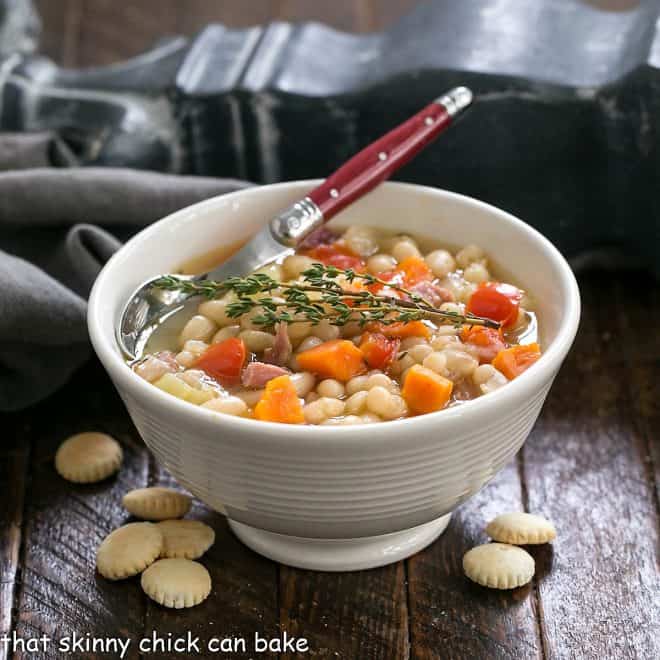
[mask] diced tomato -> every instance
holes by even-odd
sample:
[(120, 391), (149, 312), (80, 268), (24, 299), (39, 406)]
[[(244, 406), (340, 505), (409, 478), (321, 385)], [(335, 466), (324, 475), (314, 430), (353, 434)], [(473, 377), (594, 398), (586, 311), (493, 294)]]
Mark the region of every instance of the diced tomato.
[[(367, 286), (368, 290), (375, 295), (386, 296), (393, 298), (402, 299), (406, 296), (403, 293), (384, 284), (378, 282)], [(398, 286), (403, 286), (403, 278), (401, 273), (394, 271), (378, 274), (379, 278), (392, 283)]]
[(493, 366), (506, 376), (510, 380), (514, 379), (525, 371), (540, 358), (541, 352), (538, 343), (532, 343), (524, 345), (516, 345), (500, 351), (492, 362)]
[(474, 354), (479, 360), (480, 364), (489, 363), (494, 359), (498, 352), (506, 348), (501, 332), (492, 328), (488, 328), (476, 325), (470, 326), (465, 325), (462, 329), (461, 334), (461, 338), (463, 342), (470, 345)]
[(378, 332), (390, 338), (396, 338), (403, 339), (409, 337), (417, 336), (427, 338), (431, 336), (431, 329), (422, 321), (418, 320), (405, 323), (401, 322), (396, 322), (388, 325), (377, 322), (368, 324), (367, 329), (372, 332)]
[(380, 333), (374, 333), (366, 332), (362, 337), (359, 348), (362, 353), (367, 364), (370, 368), (375, 369), (386, 370), (396, 357), (400, 346), (400, 339), (396, 338), (389, 338)]
[(486, 282), (479, 285), (475, 292), (471, 296), (467, 305), (467, 311), (478, 316), (484, 317), (501, 323), (504, 328), (515, 324), (518, 315), (519, 305), (522, 294), (518, 288), (509, 284), (494, 282)]
[(233, 337), (212, 345), (198, 358), (194, 365), (198, 369), (202, 370), (211, 377), (223, 385), (232, 385), (239, 382), (242, 369), (245, 362), (247, 353), (245, 345), (242, 339)]
[(336, 242), (331, 244), (322, 244), (305, 251), (304, 254), (312, 259), (327, 265), (331, 265), (344, 270), (351, 269), (357, 272), (363, 272), (366, 268), (364, 260), (354, 253), (347, 247), (340, 243)]

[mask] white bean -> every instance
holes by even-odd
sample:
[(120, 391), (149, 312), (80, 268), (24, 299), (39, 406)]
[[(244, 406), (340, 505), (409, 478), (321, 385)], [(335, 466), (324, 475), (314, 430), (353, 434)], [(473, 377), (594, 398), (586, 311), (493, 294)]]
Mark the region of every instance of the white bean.
[(216, 332), (212, 339), (212, 343), (218, 343), (230, 338), (237, 337), (240, 331), (240, 325), (231, 325), (222, 328)]
[(507, 378), (492, 365), (485, 364), (480, 366), (473, 372), (472, 377), (473, 381), (478, 385), (482, 393), (485, 394), (489, 393), (498, 389), (508, 382)]
[(366, 412), (368, 413), (365, 413), (360, 416), (362, 423), (376, 423), (382, 421), (382, 419), (377, 415), (372, 413)]
[(400, 351), (404, 351), (408, 350), (414, 346), (425, 344), (428, 342), (424, 337), (418, 336), (410, 336), (412, 337), (407, 337), (402, 340), (400, 346)]
[(438, 249), (440, 250), (435, 250), (426, 255), (425, 260), (427, 264), (437, 278), (443, 278), (456, 269), (456, 263), (451, 253), (446, 250)]
[(480, 262), (473, 262), (466, 267), (463, 274), (464, 279), (469, 282), (477, 284), (490, 280), (490, 274), (484, 264)]
[(452, 302), (446, 302), (441, 304), (439, 308), (441, 311), (450, 312), (458, 314), (463, 314), (464, 309), (464, 305), (458, 303)]
[(303, 411), (305, 417), (305, 421), (310, 424), (320, 424), (329, 418), (340, 416), (344, 410), (345, 403), (339, 400), (325, 397), (321, 397), (315, 401), (304, 406)]
[(480, 385), (488, 381), (492, 377), (494, 376), (497, 371), (495, 367), (489, 364), (483, 364), (476, 368), (472, 375), (472, 379), (476, 385)]
[(289, 337), (293, 345), (296, 346), (302, 342), (302, 340), (313, 332), (311, 322), (295, 322), (288, 325), (287, 329)]
[(477, 285), (473, 283), (465, 282), (465, 284), (458, 292), (456, 299), (461, 303), (466, 304), (469, 300), (472, 295), (477, 289)]
[(394, 269), (397, 263), (395, 259), (391, 255), (380, 253), (381, 254), (376, 254), (369, 258), (366, 263), (368, 271), (372, 274), (375, 275)]
[(436, 331), (436, 335), (443, 336), (455, 336), (459, 334), (460, 328), (454, 325), (440, 325)]
[(205, 316), (197, 314), (193, 316), (186, 324), (181, 332), (179, 339), (180, 346), (184, 346), (187, 341), (192, 340), (196, 340), (208, 342), (216, 331), (217, 327), (215, 323)]
[(381, 387), (390, 392), (398, 392), (398, 385), (390, 378), (385, 374), (379, 372), (368, 376), (365, 389), (370, 390), (376, 387)]
[(185, 368), (191, 367), (196, 361), (198, 356), (188, 351), (180, 351), (175, 357), (176, 361)]
[(237, 320), (228, 316), (227, 313), (227, 308), (230, 302), (234, 301), (234, 296), (225, 296), (225, 298), (206, 301), (200, 304), (198, 308), (198, 312), (214, 321), (217, 325), (221, 327), (229, 325), (236, 324)]
[(365, 410), (368, 395), (368, 391), (364, 390), (360, 390), (349, 397), (345, 402), (345, 411), (350, 414), (358, 414)]
[(339, 425), (357, 425), (363, 423), (362, 417), (353, 415), (349, 415), (344, 417), (339, 420)]
[(447, 359), (445, 353), (443, 352), (436, 351), (427, 356), (422, 363), (424, 367), (429, 369), (440, 375), (444, 375), (446, 372)]
[(282, 280), (282, 269), (280, 265), (276, 263), (270, 263), (254, 271), (254, 274), (264, 274), (268, 276), (277, 281)]
[(340, 330), (338, 326), (333, 325), (327, 320), (323, 320), (315, 326), (313, 326), (311, 332), (323, 341), (330, 341), (338, 338), (340, 334)]
[(391, 253), (398, 263), (409, 257), (417, 257), (421, 256), (418, 247), (412, 239), (407, 238), (400, 240), (393, 245)]
[(296, 390), (298, 396), (302, 398), (306, 397), (314, 387), (316, 382), (316, 379), (314, 375), (308, 372), (304, 372), (291, 373), (290, 378)]
[(283, 262), (282, 265), (283, 276), (285, 280), (291, 280), (299, 277), (302, 272), (310, 268), (315, 261), (307, 256), (295, 254), (286, 257)]
[(173, 371), (171, 366), (153, 355), (149, 355), (146, 359), (135, 366), (134, 369), (135, 373), (149, 382), (154, 382), (166, 373)]
[(256, 306), (250, 311), (244, 314), (240, 318), (240, 325), (242, 330), (262, 330), (263, 326), (254, 323), (253, 320), (255, 317), (260, 316), (264, 314), (264, 308), (260, 306)]
[(320, 396), (338, 399), (345, 395), (345, 388), (342, 383), (334, 379), (324, 379), (317, 386), (317, 391)]
[(318, 337), (314, 335), (311, 335), (302, 340), (297, 349), (298, 352), (302, 352), (313, 348), (323, 343), (323, 340)]
[(183, 351), (187, 351), (197, 356), (198, 356), (205, 352), (209, 346), (206, 342), (201, 341), (197, 340), (189, 340), (185, 342), (183, 347)]
[(455, 346), (460, 348), (462, 344), (456, 335), (437, 335), (432, 338), (430, 343), (432, 348), (437, 351), (450, 346)]
[(244, 330), (239, 335), (245, 344), (247, 350), (256, 353), (263, 352), (265, 349), (273, 346), (275, 338), (272, 334), (258, 330)]
[(192, 387), (199, 389), (206, 389), (207, 387), (205, 381), (207, 378), (205, 372), (197, 369), (189, 369), (181, 373), (177, 374), (179, 378)]
[(245, 402), (238, 397), (234, 396), (212, 398), (201, 406), (216, 412), (236, 416), (242, 416), (246, 414), (248, 408)]
[(399, 376), (407, 369), (413, 365), (416, 364), (415, 360), (406, 353), (403, 357), (401, 357), (393, 362), (390, 368), (390, 372), (391, 372), (393, 376)]
[(386, 419), (394, 419), (405, 414), (405, 407), (403, 403), (403, 399), (398, 395), (394, 395), (382, 386), (377, 386), (369, 390), (367, 401), (367, 407), (369, 411)]
[(357, 376), (352, 378), (347, 382), (345, 386), (346, 394), (350, 396), (354, 394), (359, 391), (367, 389), (368, 376)]
[(427, 356), (433, 352), (432, 348), (429, 344), (425, 343), (416, 345), (408, 349), (408, 355), (417, 363), (422, 363)]
[(248, 407), (254, 407), (260, 400), (265, 393), (265, 389), (255, 390), (244, 390), (239, 390), (233, 393), (246, 403)]
[(483, 260), (485, 256), (484, 252), (480, 247), (473, 244), (470, 244), (461, 249), (456, 255), (455, 259), (457, 263), (461, 268), (465, 268), (474, 262)]
[(478, 362), (475, 358), (464, 351), (449, 348), (444, 350), (446, 361), (446, 370), (449, 375), (450, 379), (455, 381), (471, 375), (478, 366)]
[(342, 237), (351, 251), (363, 257), (368, 257), (378, 251), (378, 244), (376, 234), (373, 228), (354, 225), (346, 230)]

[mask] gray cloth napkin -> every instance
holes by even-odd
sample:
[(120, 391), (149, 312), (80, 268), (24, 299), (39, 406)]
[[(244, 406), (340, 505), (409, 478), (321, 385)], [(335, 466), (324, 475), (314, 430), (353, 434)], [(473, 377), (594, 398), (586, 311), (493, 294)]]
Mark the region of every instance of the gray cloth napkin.
[(71, 168), (51, 167), (52, 163), (75, 165), (75, 156), (53, 136), (41, 135), (0, 135), (0, 410), (13, 410), (25, 407), (43, 398), (62, 385), (90, 354), (85, 318), (87, 295), (100, 268), (126, 238), (148, 224), (182, 207), (207, 198), (250, 186), (238, 180), (169, 175), (115, 168)]

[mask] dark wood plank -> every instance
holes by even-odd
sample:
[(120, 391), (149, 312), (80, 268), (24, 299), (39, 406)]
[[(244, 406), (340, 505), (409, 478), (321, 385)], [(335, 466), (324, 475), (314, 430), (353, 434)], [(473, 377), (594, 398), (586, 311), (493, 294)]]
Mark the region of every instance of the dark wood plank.
[[(29, 432), (30, 424), (24, 414), (3, 415), (3, 446), (0, 455), (0, 482), (3, 486), (4, 495), (0, 500), (0, 636), (12, 630), (12, 618), (15, 595), (17, 586), (16, 582), (19, 571), (20, 552), (22, 535), (24, 499), (26, 486), (30, 448)], [(4, 644), (0, 643), (0, 660), (11, 657), (10, 649)]]
[(647, 466), (649, 479), (654, 483), (657, 507), (660, 500), (660, 442), (658, 438), (658, 429), (660, 429), (660, 401), (658, 381), (658, 372), (660, 368), (660, 334), (654, 330), (660, 322), (660, 284), (648, 278), (648, 274), (639, 272), (617, 278), (615, 286), (618, 312), (618, 322), (624, 340), (621, 347), (625, 357), (630, 375), (631, 399), (639, 431), (646, 444), (646, 452), (643, 458)]
[(53, 59), (58, 63), (67, 67), (75, 67), (78, 63), (78, 49), (80, 38), (83, 0), (60, 0), (56, 2), (49, 0), (35, 0), (35, 7), (39, 14), (42, 22), (42, 32), (40, 40), (40, 52)]
[[(624, 358), (627, 337), (617, 320), (622, 312), (616, 298), (615, 276), (600, 272), (581, 278), (584, 314), (579, 335), (570, 357), (552, 389), (540, 421), (523, 450), (530, 511), (544, 514), (556, 523), (559, 536), (552, 549), (543, 550), (536, 560), (544, 576), (539, 583), (547, 657), (632, 658), (660, 656), (657, 599), (659, 585), (656, 561), (657, 519), (653, 492), (645, 462), (646, 444), (638, 424), (639, 408), (633, 405), (630, 369)], [(653, 326), (640, 326), (640, 333)], [(632, 308), (639, 308), (633, 297)]]
[(489, 590), (472, 583), (462, 574), (462, 556), (471, 547), (488, 541), (483, 529), (490, 519), (502, 512), (523, 509), (521, 484), (515, 459), (501, 471), (490, 484), (455, 512), (448, 528), (438, 541), (408, 560), (410, 613), (411, 617), (411, 657), (424, 660), (452, 658), (542, 658), (542, 648), (536, 615), (534, 585), (510, 591)]
[[(311, 657), (352, 659), (359, 658), (380, 659), (407, 658), (409, 654), (408, 621), (404, 564), (400, 562), (383, 568), (349, 573), (326, 573), (307, 571), (281, 566), (280, 571), (280, 621), (282, 630), (298, 638), (307, 638)], [(307, 657), (307, 654), (284, 654), (282, 658)]]
[(249, 0), (231, 1), (187, 0), (181, 21), (182, 30), (187, 34), (192, 35), (210, 23), (221, 23), (232, 28), (239, 28), (268, 23), (275, 15), (277, 0)]
[[(183, 631), (189, 631), (200, 638), (200, 653), (196, 657), (207, 658), (227, 657), (236, 658), (254, 658), (254, 635), (256, 631), (263, 637), (274, 638), (279, 634), (277, 612), (277, 565), (251, 551), (240, 543), (230, 531), (223, 515), (212, 511), (196, 499), (192, 511), (187, 517), (203, 521), (216, 530), (216, 543), (200, 560), (210, 572), (212, 581), (212, 592), (208, 599), (197, 607), (182, 611), (170, 610), (148, 600), (145, 631), (157, 630), (160, 636), (181, 635)], [(208, 640), (214, 637), (221, 638), (241, 638), (245, 640), (246, 652), (239, 651), (224, 655), (208, 652)], [(173, 478), (163, 469), (154, 464), (152, 470), (154, 484), (179, 488)], [(275, 658), (277, 654), (259, 653), (258, 657)]]
[[(136, 579), (112, 583), (95, 574), (95, 554), (97, 546), (107, 533), (125, 522), (127, 516), (120, 503), (122, 494), (128, 490), (146, 484), (148, 471), (147, 453), (135, 433), (121, 402), (98, 363), (94, 360), (57, 394), (24, 414), (35, 422), (31, 435), (34, 445), (32, 460), (30, 496), (25, 516), (23, 565), (17, 615), (16, 633), (24, 638), (46, 635), (58, 639), (73, 633), (137, 638), (141, 637), (144, 618), (143, 594)], [(69, 435), (84, 430), (100, 430), (109, 433), (121, 442), (125, 453), (124, 465), (118, 475), (95, 485), (75, 485), (65, 481), (54, 471), (53, 456), (60, 442)], [(45, 653), (16, 653), (17, 658), (42, 658), (61, 657), (54, 645)], [(135, 646), (128, 657), (139, 657)]]
[(131, 0), (123, 2), (112, 0), (84, 0), (81, 21), (79, 55), (79, 64), (83, 66), (112, 64), (137, 55), (151, 47), (158, 39), (181, 33), (180, 22), (181, 12), (185, 10), (185, 4), (174, 0)]
[(35, 0), (43, 23), (41, 49), (45, 54), (64, 66), (94, 66), (112, 64), (134, 56), (146, 50), (162, 37), (177, 34), (193, 35), (211, 22), (219, 22), (234, 28), (267, 23), (271, 20), (302, 21), (318, 21), (340, 30), (359, 32), (384, 29), (417, 4), (416, 0), (339, 0), (331, 3), (310, 3), (303, 0), (228, 0), (223, 2), (206, 0), (188, 0), (184, 3), (173, 0), (129, 0), (119, 3), (112, 0), (65, 0), (55, 3), (50, 0)]
[(277, 19), (294, 22), (313, 21), (324, 23), (339, 30), (354, 32), (360, 32), (368, 29), (370, 14), (367, 0), (335, 0), (331, 2), (311, 3), (305, 0), (279, 0), (276, 10)]
[(385, 30), (393, 23), (422, 3), (420, 0), (369, 0), (367, 12), (368, 20), (366, 29), (376, 31)]

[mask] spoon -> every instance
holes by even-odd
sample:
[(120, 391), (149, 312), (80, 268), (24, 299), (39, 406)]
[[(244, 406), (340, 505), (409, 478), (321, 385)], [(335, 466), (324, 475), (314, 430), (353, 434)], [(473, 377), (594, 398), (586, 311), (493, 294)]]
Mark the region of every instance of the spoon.
[[(276, 216), (241, 249), (221, 265), (208, 273), (189, 278), (221, 280), (233, 275), (243, 275), (286, 255), (309, 234), (320, 227), (347, 206), (371, 190), (408, 162), (449, 126), (457, 115), (471, 104), (474, 95), (467, 87), (457, 87), (432, 102), (416, 114), (356, 154), (304, 198), (296, 202)], [(177, 291), (169, 291), (154, 287), (153, 283), (162, 276), (156, 276), (141, 284), (130, 298), (122, 313), (116, 334), (119, 346), (129, 360), (140, 358), (150, 334), (168, 317), (180, 310), (190, 295)]]

